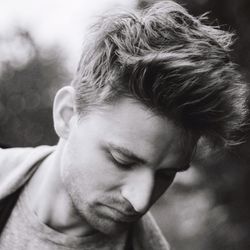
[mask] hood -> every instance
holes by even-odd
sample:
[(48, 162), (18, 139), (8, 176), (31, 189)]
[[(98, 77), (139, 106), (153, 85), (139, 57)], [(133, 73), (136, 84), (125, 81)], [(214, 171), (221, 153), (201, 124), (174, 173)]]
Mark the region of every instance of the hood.
[(19, 188), (29, 179), (36, 169), (38, 164), (36, 164), (54, 151), (54, 147), (48, 146), (40, 146), (35, 148), (18, 148), (0, 149), (0, 200), (1, 200), (10, 194), (14, 192)]

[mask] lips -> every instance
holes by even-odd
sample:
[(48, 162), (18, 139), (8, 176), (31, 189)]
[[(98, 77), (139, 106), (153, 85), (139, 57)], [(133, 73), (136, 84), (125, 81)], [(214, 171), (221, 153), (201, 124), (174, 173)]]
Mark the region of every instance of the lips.
[(139, 219), (142, 216), (138, 213), (129, 213), (110, 206), (108, 205), (102, 205), (105, 207), (105, 211), (110, 218), (116, 221), (125, 222), (130, 223), (128, 222), (133, 222)]

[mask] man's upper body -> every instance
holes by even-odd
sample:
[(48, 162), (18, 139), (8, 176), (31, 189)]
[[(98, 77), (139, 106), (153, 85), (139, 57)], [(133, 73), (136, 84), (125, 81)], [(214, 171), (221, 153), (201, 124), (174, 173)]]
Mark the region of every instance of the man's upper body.
[[(59, 139), (54, 151), (43, 160), (36, 162), (37, 169), (28, 180), (26, 174), (16, 182), (13, 176), (7, 181), (2, 192), (13, 189), (17, 183), (24, 184), (24, 188), (4, 229), (7, 235), (5, 241), (11, 240), (12, 234), (16, 224), (30, 223), (37, 228), (39, 221), (43, 226), (43, 230), (53, 230), (51, 237), (55, 239), (58, 232), (66, 237), (83, 238), (101, 236), (100, 248), (121, 249), (138, 236), (142, 249), (168, 249), (167, 245), (161, 238), (157, 228), (151, 222), (144, 226), (143, 222), (148, 218), (145, 214), (156, 201), (170, 186), (178, 172), (188, 169), (197, 142), (200, 137), (205, 137), (214, 143), (219, 141), (225, 144), (233, 141), (232, 133), (241, 126), (245, 116), (246, 88), (228, 54), (231, 35), (223, 31), (203, 24), (197, 19), (188, 14), (182, 7), (171, 1), (165, 1), (143, 11), (137, 10), (119, 13), (103, 17), (93, 28), (83, 48), (83, 52), (77, 72), (71, 86), (64, 87), (57, 92), (53, 108), (54, 127)], [(63, 249), (67, 249), (65, 244), (73, 241), (68, 239), (61, 243)], [(28, 209), (34, 218), (24, 218)], [(159, 244), (152, 240), (155, 229)], [(87, 246), (85, 241), (83, 248)]]
[[(28, 183), (43, 161), (54, 152), (55, 147), (43, 146), (35, 148), (17, 148), (0, 150), (0, 215), (0, 230), (1, 234), (0, 241), (0, 249), (42, 249), (126, 249), (168, 249), (168, 245), (158, 228), (150, 214), (148, 214), (132, 226), (130, 234), (124, 233), (114, 237), (104, 237), (100, 234), (96, 234), (82, 237), (62, 233), (49, 227), (45, 224), (41, 222), (30, 206), (30, 197), (27, 189)], [(2, 229), (3, 221), (2, 215), (8, 213), (6, 209), (11, 200), (16, 199), (14, 207), (8, 221)], [(17, 197), (12, 195), (21, 188), (21, 192)], [(3, 205), (2, 201), (5, 201)]]

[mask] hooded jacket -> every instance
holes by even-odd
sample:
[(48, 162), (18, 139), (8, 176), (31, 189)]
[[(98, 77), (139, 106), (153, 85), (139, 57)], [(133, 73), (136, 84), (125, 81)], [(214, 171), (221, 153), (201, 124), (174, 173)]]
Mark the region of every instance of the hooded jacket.
[[(44, 159), (55, 150), (55, 147), (47, 146), (41, 146), (34, 148), (22, 148), (0, 149), (0, 235), (7, 221), (23, 187), (32, 176), (38, 167), (38, 162)], [(133, 231), (131, 235), (131, 248), (135, 250), (168, 250), (170, 249), (168, 244), (150, 213), (145, 214), (139, 221), (134, 224)]]

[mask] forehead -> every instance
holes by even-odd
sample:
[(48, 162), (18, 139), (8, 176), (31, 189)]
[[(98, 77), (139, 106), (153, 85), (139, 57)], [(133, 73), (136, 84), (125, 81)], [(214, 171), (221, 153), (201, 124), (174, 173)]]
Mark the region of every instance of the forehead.
[(82, 124), (89, 124), (93, 133), (99, 136), (98, 140), (102, 143), (110, 144), (127, 149), (142, 158), (151, 165), (164, 165), (186, 164), (183, 162), (187, 161), (194, 145), (193, 140), (186, 135), (181, 128), (175, 125), (175, 123), (154, 113), (143, 105), (132, 99), (128, 98), (124, 98), (110, 105), (107, 105), (100, 109), (97, 109), (89, 114), (87, 119)]

